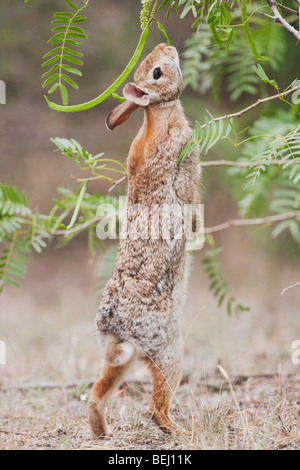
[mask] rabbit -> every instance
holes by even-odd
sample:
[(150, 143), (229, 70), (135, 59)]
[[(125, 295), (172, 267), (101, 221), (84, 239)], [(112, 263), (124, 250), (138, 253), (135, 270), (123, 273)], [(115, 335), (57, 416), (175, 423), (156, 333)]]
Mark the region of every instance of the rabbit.
[[(182, 77), (177, 50), (172, 46), (160, 44), (141, 62), (134, 75), (134, 82), (125, 84), (123, 95), (126, 99), (106, 117), (106, 127), (111, 130), (127, 121), (135, 110), (141, 108), (145, 111), (143, 124), (131, 145), (127, 161), (128, 191), (126, 202), (127, 224), (126, 230), (122, 228), (117, 258), (112, 275), (103, 292), (95, 323), (95, 332), (100, 345), (105, 348), (102, 377), (92, 386), (88, 409), (89, 421), (93, 437), (97, 439), (105, 436), (108, 432), (104, 410), (107, 401), (129, 367), (137, 357), (148, 365), (153, 377), (153, 389), (150, 416), (162, 430), (171, 433), (179, 433), (183, 431), (169, 416), (170, 401), (180, 381), (182, 372), (183, 340), (179, 325), (179, 314), (184, 302), (189, 267), (185, 233), (180, 239), (171, 231), (170, 239), (165, 239), (160, 235), (152, 237), (128, 237), (128, 229), (149, 226), (149, 221), (161, 220), (149, 210), (164, 205), (175, 207), (200, 203), (198, 187), (200, 175), (200, 165), (195, 150), (178, 165), (178, 158), (182, 149), (189, 140), (192, 132), (179, 99), (182, 91)], [(131, 209), (137, 207), (148, 208), (148, 214)], [(156, 229), (160, 227), (157, 221)]]

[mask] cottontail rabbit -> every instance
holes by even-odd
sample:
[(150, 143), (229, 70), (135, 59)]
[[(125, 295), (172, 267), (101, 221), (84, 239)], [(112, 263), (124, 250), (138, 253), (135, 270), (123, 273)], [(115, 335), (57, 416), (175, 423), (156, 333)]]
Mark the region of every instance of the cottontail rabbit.
[[(186, 232), (179, 238), (171, 228), (169, 238), (160, 234), (161, 207), (179, 208), (199, 202), (198, 183), (200, 168), (195, 151), (178, 164), (178, 158), (183, 147), (190, 139), (191, 131), (179, 100), (182, 89), (182, 78), (177, 51), (174, 47), (160, 43), (144, 60), (135, 72), (134, 83), (128, 83), (122, 92), (127, 100), (115, 108), (107, 117), (106, 124), (110, 130), (128, 120), (133, 111), (141, 107), (144, 109), (144, 122), (130, 149), (127, 164), (128, 171), (127, 226), (121, 237), (118, 254), (113, 273), (104, 290), (95, 323), (97, 340), (105, 350), (104, 364), (101, 378), (92, 388), (89, 406), (89, 420), (94, 438), (98, 438), (108, 433), (103, 410), (107, 400), (129, 366), (135, 358), (143, 359), (152, 371), (154, 385), (150, 413), (157, 424), (165, 431), (176, 432), (180, 429), (168, 416), (170, 401), (180, 380), (183, 354), (183, 342), (178, 323), (179, 311), (184, 301), (188, 267), (187, 253), (185, 249)], [(128, 231), (148, 229), (151, 221), (155, 231), (146, 235), (128, 236)], [(147, 208), (146, 212), (132, 209)]]

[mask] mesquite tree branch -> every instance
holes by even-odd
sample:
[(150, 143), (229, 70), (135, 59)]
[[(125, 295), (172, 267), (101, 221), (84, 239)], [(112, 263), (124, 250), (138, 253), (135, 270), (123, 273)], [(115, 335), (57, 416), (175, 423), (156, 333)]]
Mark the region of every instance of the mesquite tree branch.
[[(276, 1), (272, 0), (267, 0), (268, 5), (274, 15), (273, 19), (277, 22), (279, 23), (293, 35), (296, 39), (300, 41), (300, 31), (299, 31), (289, 24), (282, 16), (277, 7)], [(296, 2), (300, 5), (299, 1)]]
[[(254, 168), (263, 164), (268, 165), (275, 165), (280, 166), (285, 164), (288, 162), (285, 160), (277, 160), (265, 162), (241, 162), (237, 161), (221, 160), (213, 160), (211, 161), (206, 161), (200, 162), (200, 166), (205, 167), (226, 166), (232, 167), (247, 168)], [(293, 160), (289, 160), (289, 164), (299, 164), (300, 166), (300, 159), (297, 159)]]
[[(288, 213), (269, 216), (263, 218), (249, 219), (233, 219), (215, 226), (205, 228), (204, 233), (209, 234), (223, 230), (233, 226), (244, 226), (269, 224), (293, 218), (297, 218), (300, 217), (300, 211), (294, 211)], [(231, 118), (238, 117), (253, 109), (259, 105), (275, 99), (280, 99), (300, 89), (300, 85), (286, 91), (263, 99), (259, 99), (254, 103), (238, 112), (223, 116), (214, 119), (215, 122)], [(262, 162), (241, 162), (222, 160), (215, 160), (217, 161), (204, 162), (200, 162), (200, 165), (205, 167), (214, 166), (228, 166), (244, 168), (259, 166)], [(67, 236), (80, 231), (100, 221), (99, 217), (96, 216), (85, 223), (66, 230), (55, 230), (51, 232), (52, 236), (62, 235)], [(275, 160), (267, 163), (270, 165), (283, 165), (287, 161)], [(118, 184), (126, 179), (125, 175), (113, 185), (110, 190), (114, 188)], [(291, 161), (292, 164), (300, 164), (299, 158)], [(300, 124), (295, 131), (296, 134), (300, 129)], [(205, 129), (206, 125), (207, 124), (200, 126)], [(300, 4), (300, 0), (296, 0)], [(208, 123), (211, 124), (212, 120)]]
[[(222, 120), (228, 119), (241, 116), (247, 112), (262, 104), (276, 99), (280, 99), (300, 89), (300, 85), (293, 87), (293, 88), (281, 93), (274, 95), (268, 97), (263, 99), (259, 99), (254, 103), (253, 103), (247, 107), (238, 112), (227, 115), (222, 116), (215, 119), (213, 120), (216, 122)], [(204, 128), (206, 127), (206, 123), (200, 127)], [(212, 124), (211, 120), (208, 124)]]
[(298, 16), (299, 15), (298, 11), (292, 9), (278, 2), (276, 2), (279, 7), (294, 14)]
[(294, 211), (286, 213), (275, 215), (268, 216), (259, 218), (247, 219), (231, 219), (223, 223), (210, 227), (205, 228), (204, 231), (205, 234), (209, 234), (221, 231), (229, 228), (235, 226), (247, 226), (256, 225), (273, 224), (273, 223), (296, 218), (300, 217), (300, 211)]
[[(245, 219), (231, 219), (223, 223), (211, 227), (207, 227), (203, 230), (205, 234), (209, 234), (221, 231), (229, 228), (235, 226), (243, 226), (260, 225), (271, 224), (285, 220), (299, 218), (300, 216), (300, 211), (298, 210), (282, 214), (268, 216), (259, 218)], [(57, 230), (52, 232), (52, 235), (60, 235), (67, 236), (83, 229), (83, 226), (77, 226), (73, 228), (68, 230)], [(84, 224), (84, 228), (89, 226), (95, 224), (101, 220), (105, 220), (99, 217), (95, 217), (88, 221)], [(118, 212), (115, 213), (118, 215)]]

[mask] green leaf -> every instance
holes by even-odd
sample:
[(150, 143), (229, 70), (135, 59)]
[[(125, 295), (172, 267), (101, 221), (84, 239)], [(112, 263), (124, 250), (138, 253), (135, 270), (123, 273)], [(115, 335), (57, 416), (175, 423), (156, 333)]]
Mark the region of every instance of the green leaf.
[(61, 76), (67, 83), (73, 87), (73, 88), (78, 89), (79, 87), (70, 77), (64, 74), (61, 75)]
[(42, 57), (43, 59), (48, 57), (54, 54), (55, 54), (61, 50), (61, 47), (58, 47), (54, 49), (47, 53)]
[(276, 225), (276, 226), (273, 230), (271, 235), (273, 239), (274, 238), (278, 237), (280, 233), (281, 233), (288, 228), (289, 228), (289, 221), (287, 220), (285, 221), (283, 221)]
[(250, 29), (247, 16), (247, 0), (241, 0), (241, 8), (243, 27), (245, 34), (249, 44), (250, 48), (255, 59), (262, 61), (269, 61), (269, 57), (262, 56), (258, 53), (254, 39), (254, 38), (250, 30)]
[(290, 221), (289, 219), (289, 230), (291, 235), (294, 240), (298, 243), (300, 242), (300, 235), (299, 226), (297, 222), (295, 220), (291, 219)]
[(64, 47), (64, 51), (68, 53), (69, 54), (71, 54), (79, 57), (83, 57), (83, 54), (80, 52), (73, 50), (70, 48), (66, 46)]
[(52, 37), (47, 41), (47, 44), (50, 44), (54, 42), (58, 39), (63, 39), (64, 37), (64, 33), (60, 32), (62, 33), (58, 33)]
[(55, 71), (59, 68), (59, 64), (55, 64), (50, 70), (42, 75), (42, 78), (45, 78), (49, 76)]
[(253, 68), (254, 70), (261, 79), (263, 81), (270, 84), (271, 85), (276, 88), (277, 92), (279, 89), (277, 82), (274, 79), (272, 80), (269, 79), (263, 68), (259, 63), (256, 67), (254, 64)]
[(79, 9), (76, 5), (69, 0), (65, 0), (65, 1), (70, 7), (71, 8), (76, 11), (80, 10)]
[(82, 72), (74, 68), (69, 66), (70, 65), (62, 64), (62, 69), (63, 69), (78, 76), (82, 76)]
[(86, 21), (88, 19), (85, 17), (79, 17), (75, 18), (72, 22), (72, 24), (79, 23)]
[(57, 88), (61, 86), (59, 83), (55, 83), (48, 91), (48, 94), (51, 94), (55, 92)]
[(77, 218), (80, 208), (81, 203), (85, 193), (87, 184), (85, 183), (84, 183), (80, 191), (77, 201), (72, 218), (67, 228), (68, 229), (72, 228)]
[(83, 62), (82, 61), (71, 56), (67, 54), (63, 54), (63, 58), (68, 61), (75, 64), (79, 65), (83, 65)]
[(65, 44), (74, 45), (78, 46), (83, 44), (83, 42), (79, 42), (68, 38), (64, 40)]
[(50, 77), (44, 82), (42, 86), (43, 88), (47, 86), (47, 85), (55, 80), (59, 77), (59, 76), (58, 72), (57, 74), (55, 74)]
[(70, 22), (66, 19), (58, 19), (51, 21), (51, 24), (64, 24), (66, 27), (69, 23)]
[(167, 44), (169, 47), (171, 43), (166, 31), (163, 25), (156, 20), (157, 25), (160, 31), (162, 32), (166, 39), (167, 43)]
[(70, 31), (70, 32), (67, 33), (67, 35), (68, 37), (77, 38), (87, 39), (87, 36), (84, 34)]
[(63, 105), (67, 105), (68, 103), (69, 98), (68, 97), (68, 93), (67, 89), (64, 84), (59, 84)]
[(54, 17), (58, 19), (59, 19), (63, 18), (61, 19), (67, 18), (69, 19), (73, 17), (74, 16), (73, 13), (67, 12), (56, 12), (55, 14), (54, 12)]
[(70, 30), (84, 34), (85, 34), (84, 30), (82, 28), (73, 26), (70, 26), (69, 29)]
[(222, 20), (225, 24), (225, 25), (229, 26), (231, 21), (231, 16), (227, 9), (225, 7), (223, 1), (220, 5), (220, 8)]
[(226, 43), (225, 47), (225, 51), (228, 52), (229, 49), (233, 38), (234, 37), (235, 29), (236, 28), (232, 28), (229, 35), (227, 40)]
[(60, 55), (56, 55), (50, 59), (42, 64), (42, 67), (45, 67), (55, 62), (59, 59), (60, 59)]
[(11, 284), (15, 286), (16, 287), (21, 287), (20, 283), (16, 281), (15, 280), (10, 278), (6, 278), (6, 281)]

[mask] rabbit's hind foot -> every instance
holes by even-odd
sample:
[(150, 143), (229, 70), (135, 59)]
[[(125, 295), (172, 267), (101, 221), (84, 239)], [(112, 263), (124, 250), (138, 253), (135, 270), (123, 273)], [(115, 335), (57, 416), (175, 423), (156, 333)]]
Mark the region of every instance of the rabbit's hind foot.
[(152, 374), (153, 382), (152, 402), (150, 408), (150, 414), (153, 420), (160, 428), (162, 430), (168, 433), (179, 435), (187, 434), (187, 431), (176, 424), (169, 418), (169, 410), (171, 399), (173, 398), (180, 381), (181, 375), (182, 353), (181, 342), (179, 341), (175, 346), (164, 351), (164, 355), (155, 361), (153, 360), (148, 360), (148, 366)]
[(104, 413), (105, 406), (114, 389), (120, 382), (126, 370), (134, 358), (134, 347), (129, 343), (120, 343), (113, 341), (106, 346), (104, 366), (101, 378), (92, 386), (88, 410), (88, 416), (93, 438), (98, 439), (103, 438), (109, 434)]
[(89, 403), (88, 412), (88, 416), (93, 439), (101, 439), (105, 438), (108, 434), (108, 430), (105, 417), (103, 411), (100, 407), (97, 402), (90, 401)]
[(119, 366), (115, 367), (110, 365), (105, 365), (100, 379), (92, 386), (88, 410), (88, 416), (93, 438), (98, 439), (103, 438), (108, 435), (108, 430), (104, 412), (105, 406), (114, 389), (119, 384), (127, 365)]
[(164, 432), (170, 434), (177, 435), (175, 436), (185, 435), (189, 434), (188, 431), (183, 428), (175, 423), (168, 415), (168, 414), (163, 413), (153, 410), (150, 414), (153, 420), (158, 427)]

